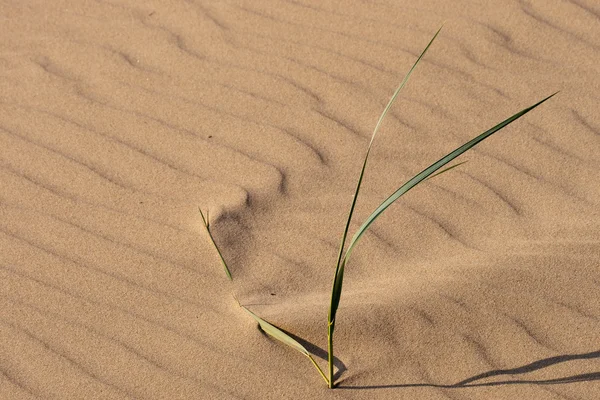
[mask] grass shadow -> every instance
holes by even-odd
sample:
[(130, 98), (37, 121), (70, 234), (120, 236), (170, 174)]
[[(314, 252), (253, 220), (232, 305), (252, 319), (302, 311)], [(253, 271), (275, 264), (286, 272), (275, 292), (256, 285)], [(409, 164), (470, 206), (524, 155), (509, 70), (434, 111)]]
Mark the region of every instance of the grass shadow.
[(523, 374), (531, 372), (569, 361), (600, 358), (600, 350), (587, 353), (561, 355), (539, 360), (522, 366), (510, 369), (500, 369), (488, 371), (463, 380), (453, 384), (410, 383), (402, 384), (376, 385), (366, 386), (343, 386), (343, 381), (338, 384), (338, 389), (353, 389), (357, 390), (364, 389), (405, 388), (412, 387), (428, 387), (454, 389), (474, 387), (495, 386), (521, 384), (530, 384), (541, 385), (562, 384), (600, 380), (600, 371), (551, 379), (539, 380), (529, 380), (513, 379), (489, 382), (480, 382), (481, 380), (492, 377), (510, 375), (510, 376)]

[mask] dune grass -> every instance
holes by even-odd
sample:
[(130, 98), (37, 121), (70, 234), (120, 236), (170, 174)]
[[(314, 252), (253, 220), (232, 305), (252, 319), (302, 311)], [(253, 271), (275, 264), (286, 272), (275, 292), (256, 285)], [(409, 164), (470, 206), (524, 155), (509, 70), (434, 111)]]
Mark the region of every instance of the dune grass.
[[(447, 167), (446, 165), (479, 143), (526, 114), (555, 95), (555, 93), (520, 111), (455, 149), (426, 168), (402, 185), (377, 207), (360, 226), (347, 245), (347, 238), (350, 225), (358, 197), (374, 139), (385, 117), (395, 101), (400, 91), (405, 85), (413, 72), (440, 32), (441, 27), (429, 42), (393, 94), (378, 120), (368, 145), (342, 236), (334, 276), (327, 322), (328, 334), (328, 367), (326, 375), (309, 352), (297, 341), (284, 331), (264, 320), (240, 304), (243, 309), (257, 322), (262, 330), (267, 334), (307, 356), (330, 388), (335, 387), (334, 368), (334, 356), (333, 341), (337, 312), (341, 298), (344, 271), (353, 250), (360, 239), (371, 225), (393, 203), (410, 190), (424, 181), (454, 168), (464, 163), (463, 162)], [(228, 277), (233, 278), (210, 232), (209, 226), (208, 215), (205, 217), (200, 210), (202, 218), (210, 239), (218, 254)]]

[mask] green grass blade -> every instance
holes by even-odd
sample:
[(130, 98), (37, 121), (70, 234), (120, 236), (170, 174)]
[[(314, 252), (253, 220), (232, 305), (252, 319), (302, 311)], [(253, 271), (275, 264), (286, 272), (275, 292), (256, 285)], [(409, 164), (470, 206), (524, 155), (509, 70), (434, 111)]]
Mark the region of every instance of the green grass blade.
[(210, 223), (208, 219), (208, 211), (205, 218), (205, 216), (202, 212), (202, 211), (199, 207), (199, 211), (204, 225), (209, 236), (210, 240), (214, 247), (220, 259), (221, 263), (223, 266), (227, 276), (229, 280), (233, 280), (229, 268), (228, 268), (224, 259), (210, 231)]
[(470, 149), (496, 132), (500, 130), (551, 98), (559, 92), (557, 92), (547, 97), (533, 105), (517, 113), (464, 144), (442, 158), (424, 170), (408, 181), (398, 189), (381, 204), (364, 222), (353, 237), (346, 253), (344, 259), (348, 258), (353, 248), (364, 233), (375, 220), (395, 201), (407, 192), (429, 177), (445, 165)]
[(334, 284), (334, 295), (332, 295), (332, 304), (330, 310), (330, 320), (335, 319), (335, 315), (339, 304), (343, 279), (343, 274), (345, 266), (354, 247), (367, 229), (390, 205), (404, 194), (456, 158), (493, 134), (524, 115), (552, 97), (557, 93), (555, 93), (512, 116), (459, 147), (436, 162), (409, 180), (384, 201), (366, 220), (359, 228), (353, 237), (339, 266)]
[(240, 304), (240, 307), (246, 311), (259, 325), (262, 330), (270, 336), (296, 350), (309, 358), (312, 363), (318, 371), (323, 379), (329, 384), (329, 381), (308, 350), (292, 337), (267, 321), (259, 317), (248, 309)]
[[(340, 279), (340, 267), (348, 231), (358, 197), (368, 159), (374, 139), (384, 119), (397, 97), (402, 88), (405, 86), (412, 73), (442, 29), (442, 27), (440, 27), (420, 55), (393, 94), (384, 110), (379, 118), (370, 140), (359, 177), (355, 192), (341, 241), (334, 278), (331, 303), (329, 312), (328, 321), (332, 327), (334, 323), (335, 312), (332, 313), (333, 308), (337, 309), (339, 302), (339, 296), (341, 293), (341, 283), (343, 279)], [(336, 282), (339, 282), (339, 287), (337, 287)]]

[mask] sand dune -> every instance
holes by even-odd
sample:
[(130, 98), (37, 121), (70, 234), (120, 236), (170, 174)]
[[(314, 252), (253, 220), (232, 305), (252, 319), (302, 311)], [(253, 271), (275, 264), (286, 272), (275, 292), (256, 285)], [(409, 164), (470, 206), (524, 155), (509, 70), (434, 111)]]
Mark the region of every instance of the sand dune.
[[(0, 288), (0, 399), (312, 399), (596, 399), (600, 397), (600, 122), (598, 115), (600, 84), (600, 6), (593, 0), (475, 2), (319, 1), (315, 0), (231, 1), (9, 1), (0, 2)], [(461, 143), (559, 89), (560, 94), (461, 158), (469, 163), (420, 186), (391, 207), (362, 240), (348, 266), (335, 333), (339, 388), (330, 392), (304, 357), (265, 336), (237, 305), (231, 294), (255, 313), (302, 338), (323, 367), (326, 363), (326, 318), (337, 247), (370, 134), (390, 95), (435, 31), (445, 21), (444, 29), (392, 109), (374, 146), (352, 230), (401, 183)], [(232, 271), (234, 282), (228, 282), (200, 221), (198, 206), (209, 211), (212, 231)]]

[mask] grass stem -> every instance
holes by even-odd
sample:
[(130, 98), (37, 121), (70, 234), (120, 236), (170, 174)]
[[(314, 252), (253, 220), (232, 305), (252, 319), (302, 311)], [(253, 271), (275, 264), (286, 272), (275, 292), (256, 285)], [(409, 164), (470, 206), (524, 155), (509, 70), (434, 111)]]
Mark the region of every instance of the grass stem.
[(334, 364), (333, 341), (333, 324), (330, 323), (328, 326), (328, 372), (329, 374), (328, 385), (330, 389), (333, 389), (335, 384), (334, 375)]

